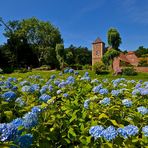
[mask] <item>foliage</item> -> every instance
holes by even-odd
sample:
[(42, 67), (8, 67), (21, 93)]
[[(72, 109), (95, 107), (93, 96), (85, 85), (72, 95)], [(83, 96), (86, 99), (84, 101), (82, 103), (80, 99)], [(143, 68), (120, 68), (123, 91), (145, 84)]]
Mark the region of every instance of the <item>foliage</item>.
[(43, 65), (40, 67), (36, 69), (38, 70), (51, 70), (51, 66), (49, 65)]
[(108, 66), (111, 65), (112, 66), (113, 59), (118, 56), (119, 56), (120, 52), (114, 49), (111, 49), (107, 50), (107, 51), (103, 56), (102, 60), (104, 64)]
[(113, 48), (117, 50), (118, 50), (119, 45), (122, 43), (120, 35), (118, 31), (116, 31), (118, 30), (114, 28), (110, 28), (108, 31), (107, 35), (108, 37), (108, 44)]
[[(147, 89), (148, 83), (144, 81), (129, 80), (122, 78), (115, 79), (113, 80), (96, 78), (92, 80), (91, 73), (84, 71), (79, 75), (75, 75), (76, 72), (59, 75), (59, 72), (51, 73), (47, 72), (42, 74), (42, 76), (34, 73), (21, 74), (16, 77), (10, 77), (10, 75), (0, 75), (0, 87), (2, 91), (0, 93), (0, 109), (2, 107), (0, 119), (4, 122), (0, 124), (0, 143), (1, 147), (19, 146), (34, 147), (110, 147), (146, 147), (148, 143), (147, 140), (147, 122), (148, 118), (147, 113), (148, 113), (147, 106), (148, 93)], [(44, 94), (41, 94), (41, 90), (44, 90)], [(15, 85), (18, 89), (14, 90)], [(81, 79), (85, 77), (90, 79)]]
[(139, 47), (135, 52), (135, 54), (139, 57), (147, 57), (148, 55), (148, 48), (144, 48), (143, 46), (139, 46)]
[(138, 65), (139, 66), (148, 67), (148, 61), (146, 59), (142, 59), (142, 61), (141, 59)]
[(96, 62), (93, 66), (93, 71), (97, 74), (101, 74), (105, 72), (106, 72), (107, 69), (106, 68), (105, 64), (102, 62)]
[(62, 44), (57, 44), (56, 47), (55, 51), (56, 49), (56, 57), (59, 63), (60, 67), (60, 69), (62, 69), (63, 71), (65, 61), (64, 63), (64, 60), (65, 54), (64, 49), (64, 45)]
[(65, 52), (66, 57), (65, 62), (69, 65), (81, 64), (79, 65), (91, 64), (92, 56), (91, 57), (92, 52), (85, 47), (81, 47), (80, 45), (80, 47), (76, 47), (72, 45), (69, 46), (71, 47), (66, 48), (65, 51)]
[(92, 70), (92, 66), (87, 64), (85, 65), (84, 65), (82, 69), (85, 70)]
[(123, 75), (132, 76), (137, 75), (137, 73), (133, 67), (127, 67), (122, 69), (122, 73)]
[(47, 22), (41, 21), (36, 18), (33, 17), (33, 18), (21, 20), (22, 21), (10, 21), (6, 24), (3, 20), (2, 22), (5, 27), (5, 31), (4, 34), (6, 38), (7, 36), (7, 42), (4, 46), (11, 54), (13, 58), (11, 61), (12, 61), (13, 65), (19, 67), (19, 63), (22, 66), (27, 65), (31, 65), (36, 66), (44, 64), (49, 64), (53, 67), (55, 67), (57, 63), (57, 59), (55, 57), (56, 54), (55, 51), (56, 44), (64, 42), (62, 41), (61, 35), (58, 29), (49, 22)]

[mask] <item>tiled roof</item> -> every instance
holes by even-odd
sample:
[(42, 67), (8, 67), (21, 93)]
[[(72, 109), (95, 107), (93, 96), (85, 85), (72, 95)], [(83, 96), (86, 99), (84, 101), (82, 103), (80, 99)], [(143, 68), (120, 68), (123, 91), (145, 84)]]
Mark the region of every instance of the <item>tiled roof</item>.
[(119, 59), (122, 61), (128, 62), (129, 64), (129, 60), (127, 59), (125, 54), (121, 53), (119, 56)]
[(100, 43), (105, 43), (98, 37), (93, 43), (93, 44)]

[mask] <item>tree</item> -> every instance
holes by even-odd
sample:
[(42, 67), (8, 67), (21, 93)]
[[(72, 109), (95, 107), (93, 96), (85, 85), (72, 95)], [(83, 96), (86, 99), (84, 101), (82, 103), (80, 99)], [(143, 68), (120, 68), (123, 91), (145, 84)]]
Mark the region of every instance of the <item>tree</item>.
[(113, 68), (113, 64), (112, 66), (114, 58), (118, 56), (119, 56), (120, 52), (114, 49), (111, 49), (109, 50), (104, 54), (102, 59), (103, 63), (107, 66), (111, 66), (111, 70)]
[(57, 44), (56, 47), (56, 56), (59, 62), (60, 68), (62, 71), (64, 67), (64, 62), (65, 64), (64, 59), (64, 54), (65, 56), (64, 49), (64, 45), (62, 44)]
[(144, 48), (143, 46), (139, 46), (139, 47), (135, 52), (138, 57), (147, 57), (148, 55), (148, 48)]
[(112, 29), (109, 29), (107, 34), (108, 38), (108, 44), (113, 48), (117, 50), (118, 50), (119, 45), (122, 43), (121, 38), (119, 32), (114, 28), (110, 28)]
[[(5, 30), (4, 34), (8, 39), (8, 40), (7, 44), (13, 49), (13, 53), (16, 55), (17, 63), (21, 63), (17, 61), (20, 56), (20, 53), (22, 53), (22, 56), (26, 54), (23, 53), (31, 53), (26, 56), (30, 55), (37, 58), (37, 63), (38, 61), (39, 65), (51, 63), (50, 64), (51, 67), (56, 67), (57, 62), (55, 50), (56, 44), (61, 43), (63, 43), (63, 41), (61, 37), (61, 35), (58, 29), (49, 22), (44, 22), (37, 19), (33, 17), (34, 18), (26, 19), (25, 19), (21, 21), (9, 21), (5, 26)], [(48, 54), (46, 53), (50, 54), (48, 56), (44, 56)], [(34, 56), (31, 55), (33, 52)]]

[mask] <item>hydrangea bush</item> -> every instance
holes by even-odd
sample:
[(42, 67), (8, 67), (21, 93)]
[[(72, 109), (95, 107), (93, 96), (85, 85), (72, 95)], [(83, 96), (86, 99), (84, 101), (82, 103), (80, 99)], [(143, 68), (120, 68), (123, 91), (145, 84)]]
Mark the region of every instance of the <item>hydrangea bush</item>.
[(46, 78), (43, 78), (39, 75), (31, 75), (21, 78), (7, 77), (0, 75), (0, 145), (2, 146), (26, 148), (33, 147), (42, 147), (40, 148), (49, 147), (146, 147), (148, 144), (148, 82), (131, 80), (127, 80), (124, 78), (119, 78), (111, 81), (107, 79), (92, 79), (88, 72), (86, 72), (82, 75), (72, 69), (67, 68), (58, 74), (50, 75)]

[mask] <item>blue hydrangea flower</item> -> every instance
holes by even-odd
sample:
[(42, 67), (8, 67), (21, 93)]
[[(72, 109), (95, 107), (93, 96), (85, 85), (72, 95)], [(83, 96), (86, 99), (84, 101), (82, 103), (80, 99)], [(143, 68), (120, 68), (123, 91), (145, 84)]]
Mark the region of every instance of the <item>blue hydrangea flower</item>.
[(77, 75), (80, 73), (77, 71), (75, 71), (74, 74)]
[(14, 127), (14, 124), (10, 123), (9, 123), (7, 124), (5, 124), (7, 125), (3, 127), (1, 136), (0, 137), (0, 141), (4, 142), (7, 141), (13, 141), (18, 137), (20, 133), (15, 125)]
[(50, 79), (54, 79), (56, 76), (55, 75), (51, 75), (50, 78)]
[(127, 99), (123, 99), (125, 100), (122, 100), (122, 104), (127, 107), (131, 107), (132, 105), (132, 101)]
[(41, 112), (41, 108), (38, 106), (34, 106), (31, 110), (32, 113), (37, 113), (37, 114)]
[(69, 73), (74, 73), (74, 69), (69, 69)]
[(146, 126), (142, 128), (142, 132), (144, 133), (144, 136), (148, 137), (148, 125), (146, 125)]
[(2, 94), (2, 98), (3, 98), (7, 101), (8, 101), (12, 100), (16, 98), (16, 94), (13, 92), (11, 91), (7, 91), (9, 92), (4, 92), (6, 93)]
[(32, 112), (29, 112), (25, 114), (23, 118), (23, 125), (26, 129), (30, 129), (35, 126), (36, 126), (38, 122), (38, 118), (37, 114)]
[(75, 82), (75, 78), (73, 76), (69, 76), (66, 80), (66, 83), (69, 84), (73, 84)]
[(104, 99), (100, 101), (100, 104), (107, 105), (111, 104), (110, 103), (110, 98), (105, 97)]
[(50, 84), (48, 88), (51, 93), (53, 90), (53, 86), (51, 85)]
[(25, 102), (23, 101), (21, 97), (17, 98), (17, 100), (16, 98), (15, 103), (19, 104), (20, 108), (21, 107), (25, 105)]
[(108, 94), (108, 90), (106, 89), (100, 89), (99, 92), (101, 95), (106, 94)]
[(47, 89), (42, 89), (44, 88), (40, 89), (40, 93), (42, 94), (46, 93)]
[(18, 118), (14, 119), (12, 122), (11, 120), (11, 124), (13, 124), (13, 127), (14, 125), (17, 129), (18, 127), (23, 125), (23, 119), (21, 118)]
[(143, 114), (143, 115), (148, 113), (148, 109), (143, 106), (141, 106), (137, 108), (138, 112), (142, 114)]
[(4, 82), (2, 81), (0, 81), (0, 86), (4, 85)]
[(79, 80), (83, 80), (90, 81), (91, 80), (89, 76), (84, 76)]
[(141, 89), (140, 94), (143, 95), (148, 95), (148, 89)]
[(126, 132), (128, 137), (133, 136), (135, 136), (138, 132), (139, 131), (137, 126), (131, 125), (127, 125), (129, 126), (125, 126), (124, 129)]
[(92, 83), (96, 83), (100, 82), (96, 79), (95, 79), (90, 82)]
[(35, 91), (39, 91), (40, 87), (39, 84), (34, 84), (31, 86)]
[(57, 94), (60, 94), (62, 91), (63, 90), (57, 90)]
[(19, 146), (21, 147), (19, 148), (29, 148), (33, 142), (33, 135), (31, 134), (25, 134), (25, 135), (18, 137), (16, 141), (15, 139), (15, 143)]
[(25, 86), (22, 87), (22, 92), (33, 93), (35, 91), (33, 87), (25, 85)]
[(11, 77), (10, 76), (7, 80), (11, 82), (13, 81), (13, 78)]
[(118, 134), (116, 130), (113, 126), (109, 126), (109, 127), (103, 130), (102, 134), (105, 139), (109, 141), (110, 141), (116, 138)]
[(87, 72), (85, 72), (84, 77), (88, 77), (89, 75), (89, 73)]
[(86, 99), (88, 100), (85, 100), (84, 104), (84, 108), (88, 109), (90, 101), (90, 99)]
[(0, 123), (0, 134), (1, 134), (3, 130), (7, 127), (7, 124), (5, 123)]
[(95, 93), (99, 93), (100, 89), (102, 88), (102, 84), (99, 85), (94, 87), (92, 91)]
[(132, 95), (135, 95), (140, 94), (140, 90), (139, 89), (135, 89), (132, 91)]
[(6, 81), (5, 84), (6, 88), (10, 89), (11, 88), (14, 86), (10, 83), (12, 82)]
[(48, 94), (44, 94), (40, 96), (39, 99), (40, 101), (47, 102), (50, 98), (51, 100), (51, 96), (47, 95)]
[(141, 84), (139, 83), (137, 84), (136, 84), (135, 88), (137, 89), (141, 87)]
[(112, 90), (111, 93), (113, 96), (118, 96), (120, 93), (120, 91), (118, 90)]
[(60, 83), (60, 81), (59, 80), (55, 80), (54, 83), (54, 84), (58, 86)]
[(64, 88), (68, 83), (64, 81), (63, 81), (57, 86), (60, 88)]
[(11, 90), (14, 91), (18, 90), (18, 87), (17, 86), (13, 86)]
[(69, 69), (67, 67), (65, 70), (64, 68), (64, 73), (68, 73), (69, 71)]
[(64, 92), (63, 97), (67, 98), (69, 96), (66, 92), (65, 94)]
[(93, 126), (89, 129), (89, 133), (93, 138), (94, 136), (95, 140), (102, 136), (103, 130), (104, 130), (103, 126), (99, 125), (95, 126)]
[(29, 82), (25, 80), (25, 81), (20, 82), (20, 84), (21, 86), (30, 85), (30, 82)]
[(126, 140), (128, 137), (127, 131), (123, 128), (118, 128), (117, 130), (118, 134), (125, 138)]

